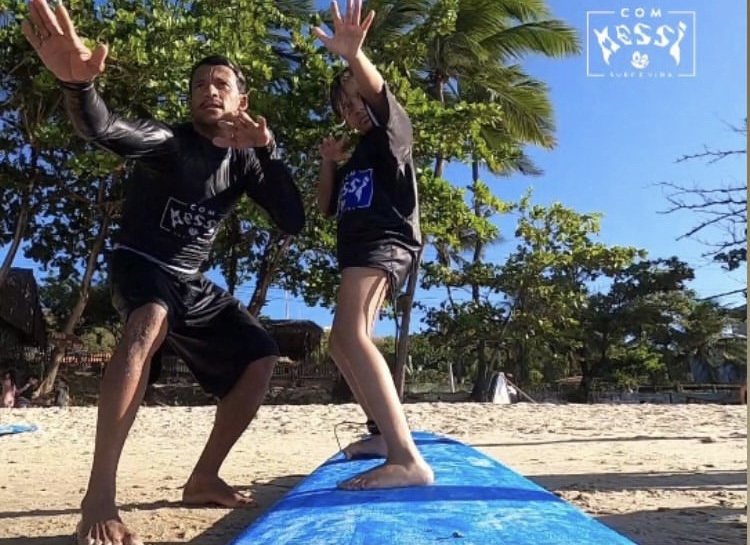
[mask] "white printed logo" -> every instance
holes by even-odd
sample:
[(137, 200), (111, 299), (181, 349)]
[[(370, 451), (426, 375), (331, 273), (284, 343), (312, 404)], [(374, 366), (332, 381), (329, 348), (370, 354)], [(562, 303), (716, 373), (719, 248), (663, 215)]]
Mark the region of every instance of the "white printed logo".
[(162, 217), (160, 225), (162, 229), (181, 238), (198, 239), (202, 237), (208, 240), (212, 239), (216, 232), (220, 219), (215, 211), (204, 206), (196, 204), (189, 204), (170, 197), (167, 202)]
[(586, 64), (588, 77), (638, 78), (696, 77), (696, 12), (637, 7), (633, 8), (623, 8), (618, 11), (586, 11)]

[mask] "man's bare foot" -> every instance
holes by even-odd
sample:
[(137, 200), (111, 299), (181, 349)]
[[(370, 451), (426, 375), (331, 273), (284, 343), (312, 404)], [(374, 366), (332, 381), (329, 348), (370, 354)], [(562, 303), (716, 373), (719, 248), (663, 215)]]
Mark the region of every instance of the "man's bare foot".
[(354, 442), (343, 449), (344, 456), (348, 459), (383, 457), (387, 457), (387, 445), (382, 435), (373, 435)]
[[(116, 513), (115, 508), (115, 516), (88, 519), (86, 514), (83, 515), (82, 520), (77, 524), (76, 533), (77, 545), (143, 545), (143, 541), (141, 541), (135, 533), (128, 530)], [(95, 520), (95, 522), (88, 522), (88, 520)]]
[(223, 480), (217, 476), (197, 476), (194, 474), (190, 478), (184, 488), (182, 500), (184, 504), (193, 505), (201, 505), (214, 504), (228, 508), (251, 507), (257, 507), (257, 502), (252, 498), (244, 495), (237, 492)]
[(386, 463), (346, 481), (339, 483), (338, 487), (347, 490), (362, 490), (425, 486), (431, 485), (434, 481), (434, 474), (432, 470), (424, 461), (420, 460), (407, 464), (399, 464), (391, 462)]

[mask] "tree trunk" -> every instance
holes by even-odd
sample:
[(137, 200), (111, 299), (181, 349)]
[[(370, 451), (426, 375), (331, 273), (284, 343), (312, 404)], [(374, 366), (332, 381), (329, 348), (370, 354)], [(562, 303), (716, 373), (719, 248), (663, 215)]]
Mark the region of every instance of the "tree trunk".
[(0, 268), (0, 288), (6, 280), (15, 258), (17, 252), (25, 233), (28, 219), (28, 207), (27, 203), (24, 203), (18, 216), (11, 245)]
[(608, 334), (603, 335), (601, 350), (599, 356), (599, 360), (592, 365), (584, 354), (578, 357), (581, 373), (581, 381), (579, 385), (579, 397), (581, 402), (588, 403), (591, 401), (591, 389), (596, 369), (602, 369), (606, 361), (606, 357), (608, 345)]
[[(409, 278), (406, 292), (402, 297), (403, 304), (398, 305), (403, 308), (399, 329), (396, 365), (394, 375), (394, 381), (399, 397), (403, 401), (405, 382), (405, 374), (409, 353), (409, 335), (412, 309), (419, 276), (419, 269), (424, 249), (424, 243), (417, 256), (413, 274)], [(442, 153), (438, 153), (435, 160), (434, 175), (438, 179), (443, 176), (445, 162)], [(439, 77), (436, 82), (436, 91), (441, 104), (444, 104), (443, 82)], [(394, 309), (396, 313), (400, 309)]]
[[(473, 158), (472, 165), (472, 177), (474, 193), (473, 192), (474, 206), (474, 213), (476, 217), (479, 217), (481, 213), (481, 205), (476, 195), (476, 190), (479, 179), (479, 161)], [(474, 250), (472, 258), (472, 263), (475, 265), (480, 264), (483, 251), (484, 244), (478, 235), (475, 235), (475, 239)], [(471, 283), (472, 300), (475, 304), (479, 304), (480, 300), (480, 286), (476, 283)]]
[(491, 381), (491, 368), (488, 364), (485, 352), (486, 342), (483, 338), (479, 343), (478, 354), (477, 353), (478, 361), (477, 377), (476, 379), (471, 394), (471, 399), (480, 402), (488, 401), (488, 394)]
[(28, 222), (29, 211), (31, 204), (32, 193), (37, 181), (38, 175), (37, 171), (38, 155), (36, 149), (32, 147), (31, 156), (31, 167), (34, 173), (31, 177), (26, 187), (26, 191), (22, 197), (21, 209), (18, 216), (11, 245), (0, 268), (0, 286), (2, 286), (6, 280), (15, 258), (17, 252), (24, 238)]
[[(105, 212), (99, 231), (92, 246), (82, 281), (79, 296), (68, 317), (61, 332), (67, 336), (72, 335), (87, 305), (91, 283), (96, 267), (97, 260), (103, 249), (108, 234), (111, 217), (109, 213)], [(48, 394), (53, 390), (62, 359), (65, 354), (65, 346), (54, 346), (51, 363), (34, 397)]]
[[(489, 392), (489, 388), (491, 383), (491, 378), (490, 370), (483, 355), (479, 357), (479, 363), (475, 380), (471, 395), (471, 399), (475, 401), (485, 401)], [(505, 317), (501, 327), (499, 337), (496, 341), (500, 347), (500, 350), (505, 349), (507, 354), (506, 361), (510, 361), (510, 355), (507, 351), (507, 348), (502, 348), (506, 346), (504, 341), (505, 333), (510, 323), (513, 313), (516, 309), (518, 304), (518, 299), (516, 299)], [(520, 385), (520, 379), (521, 375), (516, 367), (516, 383)], [(484, 341), (482, 341), (480, 348), (482, 355), (484, 352)]]
[(399, 324), (398, 342), (396, 350), (397, 356), (394, 377), (395, 385), (400, 399), (403, 400), (405, 384), (405, 373), (409, 355), (409, 337), (411, 316), (414, 298), (417, 287), (420, 267), (424, 246), (418, 252), (413, 272), (409, 278), (406, 292), (397, 306), (401, 307), (393, 310), (397, 313), (401, 310), (401, 320)]
[[(400, 398), (403, 402), (403, 397), (405, 385), (405, 374), (409, 353), (409, 336), (412, 308), (418, 281), (419, 269), (424, 249), (424, 243), (417, 256), (414, 272), (409, 278), (406, 292), (402, 297), (403, 303), (402, 307), (401, 320), (399, 327), (399, 332), (397, 350), (397, 357), (394, 378), (395, 385)], [(434, 176), (438, 178), (442, 177), (444, 170), (444, 157), (440, 152), (435, 158)], [(443, 86), (438, 80), (436, 88), (441, 103), (444, 103)], [(400, 309), (394, 309), (396, 312)]]
[[(292, 240), (291, 235), (283, 235), (281, 240), (271, 237), (264, 253), (264, 257), (259, 271), (254, 291), (248, 303), (248, 308), (251, 315), (257, 316), (266, 304), (268, 291), (275, 277), (278, 267), (278, 263), (287, 250)], [(273, 248), (279, 243), (275, 253)]]
[(580, 358), (581, 380), (579, 386), (579, 400), (584, 403), (588, 403), (591, 390), (591, 384), (592, 378), (591, 374), (592, 369), (588, 363), (584, 358)]

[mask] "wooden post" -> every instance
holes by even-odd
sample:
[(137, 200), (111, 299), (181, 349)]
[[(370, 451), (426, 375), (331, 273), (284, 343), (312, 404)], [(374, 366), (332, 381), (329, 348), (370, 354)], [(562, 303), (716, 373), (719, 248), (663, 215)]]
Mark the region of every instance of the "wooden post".
[(524, 398), (530, 402), (535, 403), (537, 402), (530, 396), (522, 390), (515, 384), (507, 378), (507, 374), (506, 376), (506, 380), (507, 384), (513, 386)]

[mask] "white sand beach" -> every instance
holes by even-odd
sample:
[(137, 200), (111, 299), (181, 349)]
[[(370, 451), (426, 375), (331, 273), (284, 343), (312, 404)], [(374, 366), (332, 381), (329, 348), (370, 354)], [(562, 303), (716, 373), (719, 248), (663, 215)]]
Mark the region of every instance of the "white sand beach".
[[(411, 428), (450, 435), (476, 447), (537, 482), (641, 545), (744, 544), (747, 539), (747, 407), (710, 405), (597, 405), (421, 403), (406, 405)], [(184, 508), (179, 503), (181, 488), (199, 454), (212, 423), (214, 407), (144, 407), (140, 411), (120, 464), (119, 497), (124, 519), (151, 545), (224, 545), (307, 474), (337, 451), (333, 428), (340, 421), (363, 421), (361, 414), (355, 405), (263, 405), (257, 418), (229, 456), (221, 476), (241, 490), (252, 493), (260, 504), (260, 508), (233, 511), (219, 508)], [(61, 545), (70, 543), (92, 456), (96, 410), (92, 406), (67, 409), (20, 409), (0, 411), (0, 424), (33, 423), (40, 427), (38, 432), (0, 437), (0, 545)], [(363, 430), (362, 426), (339, 427), (341, 442), (348, 442)]]

